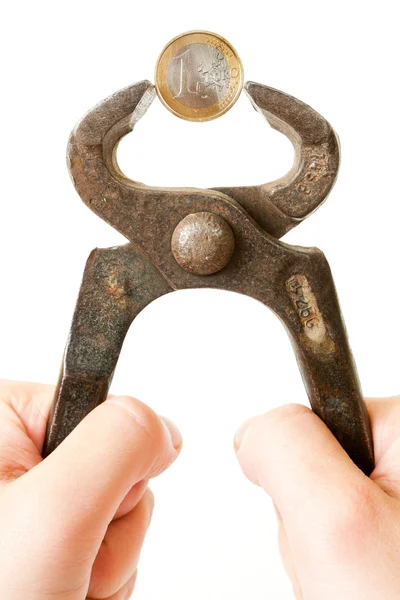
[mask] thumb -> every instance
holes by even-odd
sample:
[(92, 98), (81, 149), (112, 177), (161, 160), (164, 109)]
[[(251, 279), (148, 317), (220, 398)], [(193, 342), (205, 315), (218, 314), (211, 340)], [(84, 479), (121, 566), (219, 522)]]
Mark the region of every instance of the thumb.
[(375, 500), (380, 501), (381, 490), (357, 468), (326, 426), (310, 409), (301, 405), (288, 405), (247, 421), (238, 432), (235, 439), (235, 446), (239, 462), (246, 476), (254, 483), (261, 486), (271, 496), (281, 515), (292, 550), (296, 560), (302, 561), (312, 546), (312, 535), (315, 531), (316, 547), (321, 548), (321, 538), (330, 539), (329, 544), (345, 532), (364, 522), (373, 523)]
[(141, 402), (130, 397), (111, 397), (88, 415), (52, 454), (25, 476), (35, 479), (29, 489), (38, 492), (43, 500), (48, 529), (53, 519), (57, 531), (60, 521), (68, 523), (68, 533), (102, 538), (117, 509), (130, 489), (142, 479), (152, 477), (166, 468), (176, 457), (181, 446), (181, 435), (171, 422), (160, 418), (149, 408)]

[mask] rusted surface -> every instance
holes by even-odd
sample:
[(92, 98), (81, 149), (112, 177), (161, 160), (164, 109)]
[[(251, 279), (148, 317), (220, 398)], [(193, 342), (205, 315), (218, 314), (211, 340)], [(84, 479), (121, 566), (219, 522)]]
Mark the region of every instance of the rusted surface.
[(49, 423), (43, 454), (47, 455), (58, 445), (91, 410), (106, 398), (125, 336), (133, 320), (139, 312), (153, 300), (172, 290), (154, 266), (133, 248), (130, 243), (124, 246), (106, 249), (95, 249), (88, 259), (67, 345)]
[(187, 215), (178, 225), (172, 234), (171, 247), (174, 258), (183, 269), (198, 275), (211, 275), (225, 267), (231, 258), (235, 247), (235, 240), (231, 229), (227, 222), (217, 215), (209, 212), (198, 212)]
[[(306, 105), (292, 97), (259, 84), (248, 83), (246, 89), (253, 103), (272, 125), (287, 135), (293, 142), (296, 154), (294, 166), (287, 176), (278, 181), (261, 186), (207, 190), (191, 188), (152, 188), (127, 179), (117, 166), (116, 151), (119, 140), (135, 126), (154, 97), (154, 87), (146, 80), (118, 92), (101, 103), (86, 115), (71, 134), (68, 149), (69, 169), (76, 188), (85, 203), (97, 214), (122, 233), (132, 244), (120, 249), (98, 251), (98, 260), (89, 260), (75, 314), (44, 454), (51, 452), (89, 411), (105, 398), (126, 331), (135, 315), (153, 299), (173, 289), (208, 287), (235, 291), (258, 299), (275, 312), (284, 324), (291, 338), (313, 410), (322, 418), (357, 465), (369, 475), (374, 465), (371, 429), (344, 326), (329, 265), (320, 249), (292, 247), (277, 239), (307, 216), (323, 202), (334, 183), (339, 165), (339, 149), (336, 136), (327, 121)], [(200, 275), (199, 264), (204, 262), (204, 247), (196, 257), (195, 243), (191, 248), (191, 270), (177, 260), (184, 247), (171, 247), (174, 233), (186, 217), (198, 213), (212, 213), (219, 222), (227, 222), (236, 243), (229, 261), (224, 244), (212, 251), (220, 270)], [(111, 276), (107, 265), (112, 256), (114, 261)], [(104, 319), (93, 318), (98, 312)]]
[(328, 195), (336, 180), (340, 161), (340, 148), (337, 136), (328, 122), (312, 108), (295, 98), (277, 90), (249, 81), (245, 86), (245, 90), (255, 109), (264, 116), (272, 127), (287, 136), (294, 146), (295, 156), (293, 167), (283, 178), (263, 185), (232, 188), (216, 188), (237, 200), (258, 223), (269, 233), (275, 237), (280, 238), (318, 208)]

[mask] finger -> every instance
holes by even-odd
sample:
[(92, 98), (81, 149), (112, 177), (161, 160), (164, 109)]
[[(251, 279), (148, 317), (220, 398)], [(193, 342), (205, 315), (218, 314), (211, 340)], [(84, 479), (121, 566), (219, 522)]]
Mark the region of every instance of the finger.
[[(312, 559), (306, 554), (314, 541), (309, 534), (311, 529), (319, 534), (315, 536), (316, 547), (323, 538), (331, 545), (338, 539), (347, 539), (348, 527), (363, 529), (367, 522), (371, 532), (377, 524), (378, 508), (384, 500), (382, 491), (357, 468), (322, 421), (307, 406), (289, 405), (253, 419), (240, 430), (236, 438), (237, 456), (245, 473), (251, 481), (260, 485), (271, 495), (281, 514), (296, 563)], [(361, 541), (363, 533), (359, 531)]]
[[(106, 598), (105, 600), (129, 600), (134, 590), (136, 582), (137, 576), (137, 570), (129, 581), (117, 592), (110, 597)], [(91, 598), (87, 597), (87, 600), (103, 600), (98, 598)]]
[(376, 463), (379, 463), (386, 453), (389, 448), (393, 446), (398, 437), (400, 422), (400, 413), (399, 409), (400, 397), (388, 397), (386, 398), (370, 398), (366, 399), (368, 410), (370, 417), (374, 443), (374, 450)]
[(162, 471), (175, 459), (181, 446), (181, 437), (176, 427), (168, 426), (152, 410), (139, 401), (129, 397), (116, 397), (109, 399), (90, 413), (51, 455), (25, 476), (27, 486), (34, 477), (34, 483), (46, 499), (47, 520), (53, 519), (56, 530), (61, 516), (66, 514), (73, 529), (70, 533), (70, 540), (83, 535), (88, 539), (103, 538), (108, 525), (128, 492), (138, 482)]
[[(302, 405), (291, 404), (271, 411), (269, 413), (252, 418), (241, 427), (235, 437), (235, 445), (239, 462), (246, 475), (252, 482), (262, 486), (275, 499), (282, 497), (283, 505), (290, 490), (300, 493), (300, 501), (309, 500), (309, 494), (304, 485), (298, 487), (304, 476), (320, 490), (321, 477), (329, 482), (333, 481), (349, 485), (349, 478), (362, 475), (321, 420), (309, 409)], [(327, 462), (331, 468), (326, 470)], [(278, 506), (282, 512), (282, 506)]]
[(278, 537), (280, 553), (285, 570), (291, 582), (296, 600), (303, 600), (303, 596), (300, 584), (298, 578), (295, 566), (291, 549), (289, 543), (284, 524), (281, 518), (278, 521)]
[(124, 517), (112, 522), (109, 527), (93, 566), (91, 580), (89, 588), (89, 596), (96, 598), (108, 598), (114, 594), (128, 582), (136, 571), (143, 542), (150, 523), (154, 505), (154, 497), (149, 489), (134, 509)]
[(1, 425), (0, 448), (0, 480), (7, 482), (17, 478), (32, 468), (41, 461), (41, 450), (46, 429), (46, 425), (54, 391), (53, 386), (23, 382), (16, 382), (2, 379), (0, 383), (0, 413)]
[(376, 465), (374, 470), (370, 478), (376, 483), (389, 495), (400, 501), (400, 463), (398, 459), (398, 445), (400, 426), (400, 397), (390, 397), (388, 398), (381, 398), (367, 399), (367, 404), (370, 416), (373, 434)]
[[(7, 462), (12, 452), (14, 457), (16, 453), (21, 446), (21, 458), (25, 454), (25, 460), (22, 460), (21, 470), (32, 468), (40, 459), (40, 453), (46, 431), (46, 426), (54, 392), (54, 386), (37, 383), (20, 382), (0, 379), (0, 403), (3, 414), (2, 418), (1, 457), (1, 463)], [(7, 438), (15, 437), (12, 449)]]
[(141, 499), (145, 493), (147, 489), (148, 484), (148, 480), (144, 479), (134, 485), (129, 491), (121, 503), (116, 512), (113, 519), (115, 520), (120, 518), (131, 512), (135, 507)]
[(47, 422), (51, 407), (54, 393), (54, 386), (50, 385), (30, 382), (23, 382), (0, 379), (0, 400), (11, 406), (22, 422), (30, 439), (34, 442), (38, 449), (42, 447), (43, 442), (46, 430)]

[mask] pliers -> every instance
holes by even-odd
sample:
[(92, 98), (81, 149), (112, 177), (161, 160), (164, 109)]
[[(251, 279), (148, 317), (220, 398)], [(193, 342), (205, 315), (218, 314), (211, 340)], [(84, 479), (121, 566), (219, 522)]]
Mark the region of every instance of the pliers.
[(281, 237), (319, 207), (332, 189), (339, 169), (340, 153), (338, 138), (329, 123), (309, 106), (289, 95), (258, 83), (247, 82), (245, 90), (254, 108), (262, 114), (272, 126), (290, 139), (295, 149), (294, 165), (286, 176), (271, 183), (255, 186), (204, 189), (151, 187), (131, 180), (122, 173), (117, 162), (116, 153), (119, 141), (133, 130), (157, 94), (149, 81), (142, 81), (117, 92), (89, 111), (76, 126), (69, 139), (67, 155), (69, 170), (77, 192), (88, 207), (127, 238), (125, 246), (93, 250), (87, 262), (67, 344), (43, 451), (44, 457), (52, 452), (91, 410), (106, 399), (125, 336), (134, 318), (152, 301), (174, 290), (209, 287), (238, 292), (259, 300), (271, 309), (285, 325), (292, 342), (312, 408), (325, 423), (358, 467), (369, 476), (375, 466), (371, 428), (328, 262), (320, 249), (292, 246), (280, 241)]

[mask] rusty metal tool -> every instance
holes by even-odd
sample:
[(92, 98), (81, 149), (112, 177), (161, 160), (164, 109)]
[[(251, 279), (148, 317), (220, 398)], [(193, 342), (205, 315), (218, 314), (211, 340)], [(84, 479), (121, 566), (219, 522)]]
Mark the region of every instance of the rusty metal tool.
[(336, 179), (340, 155), (338, 139), (327, 121), (306, 104), (280, 91), (252, 82), (246, 83), (245, 90), (253, 106), (277, 129), (291, 140), (295, 149), (295, 164), (286, 176), (272, 183), (256, 186), (208, 189), (151, 187), (128, 179), (117, 165), (116, 152), (120, 139), (130, 132), (145, 113), (155, 95), (154, 85), (145, 80), (115, 93), (86, 114), (71, 134), (68, 147), (68, 165), (75, 187), (82, 199), (94, 212), (124, 235), (130, 242), (120, 247), (94, 250), (88, 259), (67, 345), (42, 455), (50, 454), (86, 415), (106, 398), (125, 335), (137, 314), (156, 298), (178, 289), (209, 287), (239, 292), (261, 301), (279, 317), (289, 333), (313, 410), (326, 424), (356, 464), (368, 475), (374, 468), (374, 458), (370, 423), (347, 338), (329, 265), (323, 253), (319, 249), (294, 247), (278, 240), (309, 215), (325, 200)]

